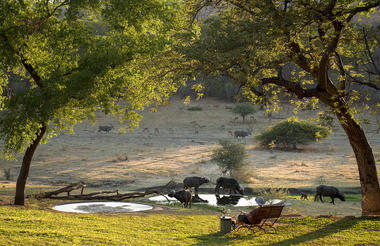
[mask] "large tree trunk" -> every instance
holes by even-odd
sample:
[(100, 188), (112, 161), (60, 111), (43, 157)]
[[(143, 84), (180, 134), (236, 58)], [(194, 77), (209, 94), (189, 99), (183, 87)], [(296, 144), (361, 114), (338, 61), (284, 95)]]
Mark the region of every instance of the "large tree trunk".
[(380, 193), (379, 182), (377, 174), (376, 165), (373, 153), (371, 148), (368, 142), (364, 132), (360, 125), (352, 118), (350, 114), (346, 108), (341, 108), (337, 114), (339, 120), (349, 139), (349, 141), (355, 154), (359, 171), (359, 175), (360, 179), (362, 196), (362, 216), (380, 215)]
[(22, 164), (19, 175), (17, 180), (16, 187), (15, 201), (14, 205), (24, 205), (25, 194), (24, 194), (26, 182), (27, 179), (29, 174), (30, 165), (35, 151), (42, 138), (46, 131), (46, 127), (44, 123), (43, 122), (43, 126), (38, 130), (36, 138), (32, 143), (26, 150), (24, 155)]

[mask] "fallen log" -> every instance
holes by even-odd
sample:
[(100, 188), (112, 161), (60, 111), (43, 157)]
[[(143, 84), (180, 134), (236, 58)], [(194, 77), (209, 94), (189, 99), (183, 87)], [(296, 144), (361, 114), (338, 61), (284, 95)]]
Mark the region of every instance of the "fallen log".
[(81, 189), (81, 194), (82, 196), (85, 187), (86, 187), (85, 183), (81, 182), (77, 182), (79, 183), (74, 183), (60, 189), (54, 191), (41, 193), (36, 195), (35, 194), (35, 198), (50, 198), (61, 193), (67, 192), (67, 196), (70, 196), (70, 192), (77, 189)]
[[(144, 192), (139, 192), (119, 193), (119, 190), (108, 191), (92, 192), (94, 193), (83, 194), (84, 189), (86, 186), (86, 184), (82, 182), (71, 184), (67, 186), (57, 190), (48, 192), (44, 192), (39, 194), (33, 195), (36, 199), (46, 199), (69, 200), (106, 200), (119, 201), (127, 199), (143, 197), (152, 194), (158, 194), (164, 196), (169, 202), (169, 200), (161, 191), (148, 189)], [(81, 189), (81, 193), (78, 195), (70, 195), (70, 192), (77, 189)], [(67, 196), (57, 196), (62, 193), (67, 193)], [(113, 194), (111, 195), (103, 195), (105, 194)]]

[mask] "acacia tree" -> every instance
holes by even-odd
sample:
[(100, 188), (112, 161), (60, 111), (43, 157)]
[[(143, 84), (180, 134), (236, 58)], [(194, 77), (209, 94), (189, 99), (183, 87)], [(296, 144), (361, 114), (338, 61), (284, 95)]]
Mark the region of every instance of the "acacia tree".
[[(362, 215), (380, 215), (380, 192), (374, 156), (370, 145), (356, 115), (361, 108), (367, 109), (367, 105), (361, 105), (356, 101), (364, 90), (356, 90), (347, 86), (348, 82), (359, 84), (372, 90), (379, 90), (379, 80), (369, 81), (355, 70), (354, 62), (366, 52), (366, 45), (363, 41), (361, 30), (353, 21), (354, 17), (361, 14), (368, 14), (380, 5), (379, 0), (344, 0), (340, 1), (332, 0), (327, 1), (307, 0), (252, 0), (248, 1), (234, 0), (190, 0), (186, 2), (194, 29), (187, 27), (177, 35), (178, 41), (171, 52), (181, 58), (182, 70), (187, 72), (175, 71), (177, 76), (187, 76), (190, 70), (193, 77), (201, 73), (226, 74), (240, 82), (247, 97), (256, 102), (270, 99), (273, 106), (277, 106), (279, 95), (286, 94), (294, 96), (301, 102), (315, 103), (322, 102), (334, 113), (345, 132), (355, 154), (359, 172), (362, 194)], [(206, 19), (207, 11), (215, 13)]]
[(256, 111), (256, 110), (253, 106), (253, 105), (245, 103), (238, 103), (240, 104), (236, 104), (232, 110), (233, 113), (238, 114), (241, 116), (242, 116), (243, 122), (244, 122), (246, 116), (250, 114), (254, 114)]
[(6, 88), (9, 76), (16, 74), (26, 85), (25, 90), (8, 97), (0, 97), (0, 137), (2, 141), (2, 153), (4, 158), (10, 158), (25, 150), (16, 186), (15, 204), (24, 205), (24, 191), (33, 155), (38, 145), (62, 131), (72, 132), (75, 124), (85, 119), (95, 120), (94, 112), (98, 110), (117, 115), (127, 123), (126, 128), (136, 128), (140, 119), (139, 110), (152, 103), (163, 103), (176, 87), (163, 78), (159, 81), (148, 80), (148, 75), (144, 63), (169, 44), (166, 34), (172, 27), (178, 5), (175, 0), (151, 0), (129, 1), (99, 0), (88, 1), (66, 0), (1, 0), (0, 5), (0, 68), (1, 88)]

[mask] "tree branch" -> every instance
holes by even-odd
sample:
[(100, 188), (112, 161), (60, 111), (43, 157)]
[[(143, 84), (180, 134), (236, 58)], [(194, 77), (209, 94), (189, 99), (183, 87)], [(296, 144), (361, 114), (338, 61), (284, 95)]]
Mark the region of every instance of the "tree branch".
[(329, 4), (328, 5), (322, 12), (323, 15), (330, 15), (331, 17), (332, 13), (332, 9), (335, 7), (336, 3), (336, 0), (330, 0)]
[(379, 90), (380, 92), (380, 87), (377, 85), (373, 83), (369, 82), (363, 82), (358, 80), (354, 77), (353, 77), (349, 74), (347, 72), (347, 74), (353, 81), (355, 83), (366, 86), (370, 87), (376, 90)]
[(228, 2), (242, 10), (248, 13), (253, 16), (257, 15), (256, 14), (255, 12), (247, 8), (241, 4), (240, 5), (239, 1), (226, 1)]
[(31, 76), (37, 85), (38, 86), (43, 89), (43, 85), (41, 83), (41, 78), (37, 73), (34, 68), (27, 60), (19, 51), (15, 50), (9, 41), (6, 35), (0, 33), (0, 37), (6, 42), (8, 46), (20, 59), (20, 61), (21, 63)]
[(334, 54), (337, 66), (338, 66), (339, 72), (342, 78), (340, 79), (340, 83), (339, 88), (340, 90), (345, 91), (346, 89), (346, 74), (347, 74), (344, 68), (343, 63), (341, 59), (341, 58), (337, 52), (334, 52)]
[(347, 23), (351, 21), (351, 20), (357, 13), (369, 10), (378, 6), (380, 6), (380, 2), (378, 1), (377, 1), (365, 6), (361, 7), (357, 7), (353, 9), (352, 9), (348, 12), (349, 14), (345, 21)]
[(303, 55), (306, 52), (303, 52), (298, 44), (294, 42), (289, 43), (289, 47), (291, 51), (294, 54), (291, 54), (291, 58), (295, 59), (294, 62), (303, 69), (315, 77), (317, 77), (317, 71), (316, 73), (315, 69), (312, 69), (307, 58)]
[(365, 30), (364, 26), (362, 30), (363, 32), (363, 36), (366, 48), (368, 54), (367, 54), (370, 59), (373, 66), (376, 72), (376, 73), (380, 74), (380, 71), (375, 62), (373, 58), (373, 55), (371, 53), (370, 48), (368, 43), (367, 34), (365, 31)]
[(64, 6), (65, 5), (69, 3), (69, 0), (65, 0), (65, 1), (55, 7), (50, 13), (49, 8), (47, 5), (47, 10), (48, 16), (47, 14), (46, 19), (50, 18), (59, 8)]
[(335, 51), (338, 44), (343, 27), (342, 23), (336, 20), (332, 23), (334, 27), (335, 30), (335, 34), (331, 41), (330, 41), (328, 46), (326, 50), (325, 50), (319, 63), (318, 80), (318, 87), (324, 90), (325, 90), (331, 94), (335, 94), (336, 92), (336, 88), (330, 83), (328, 82), (330, 81), (328, 77), (329, 62), (330, 56)]
[(324, 102), (328, 102), (329, 106), (332, 102), (329, 95), (325, 92), (324, 92), (317, 88), (306, 89), (301, 86), (301, 85), (284, 79), (280, 77), (272, 77), (270, 78), (265, 78), (261, 79), (263, 85), (268, 84), (274, 84), (283, 87), (289, 91), (290, 92), (294, 93), (299, 99), (315, 97), (320, 99)]

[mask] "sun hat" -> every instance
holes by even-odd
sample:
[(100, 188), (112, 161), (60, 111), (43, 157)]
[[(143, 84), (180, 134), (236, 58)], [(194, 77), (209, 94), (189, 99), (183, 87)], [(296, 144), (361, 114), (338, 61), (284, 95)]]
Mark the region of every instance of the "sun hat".
[(265, 204), (265, 200), (261, 197), (256, 197), (255, 200), (258, 205), (261, 206)]

